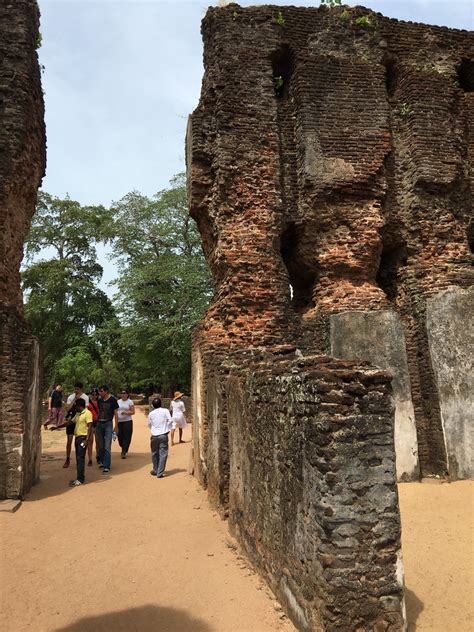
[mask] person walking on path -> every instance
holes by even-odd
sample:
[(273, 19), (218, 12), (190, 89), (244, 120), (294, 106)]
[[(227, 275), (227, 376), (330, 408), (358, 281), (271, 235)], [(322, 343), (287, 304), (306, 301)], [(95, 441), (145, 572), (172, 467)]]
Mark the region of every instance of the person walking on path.
[[(92, 457), (93, 447), (95, 435), (95, 431), (99, 417), (99, 403), (98, 405), (99, 392), (97, 388), (93, 388), (89, 395), (90, 400), (87, 409), (91, 412), (93, 421), (92, 422), (93, 427), (90, 438), (87, 448), (88, 452), (88, 466), (92, 466)], [(97, 464), (99, 461), (98, 454), (97, 439), (96, 441), (96, 456)]]
[(174, 440), (174, 436), (176, 427), (180, 428), (179, 429), (179, 443), (184, 443), (184, 440), (182, 438), (183, 433), (183, 429), (187, 426), (187, 422), (185, 416), (185, 407), (184, 403), (182, 399), (183, 395), (180, 391), (176, 391), (170, 405), (170, 410), (172, 417), (171, 442), (171, 446), (175, 444)]
[(59, 383), (55, 383), (49, 395), (48, 400), (48, 418), (43, 427), (47, 429), (48, 425), (52, 424), (56, 426), (62, 425), (64, 418), (63, 407), (63, 396), (62, 385)]
[[(110, 394), (109, 386), (105, 384), (99, 387), (99, 392), (100, 396), (98, 401), (99, 405), (99, 416), (96, 428), (96, 439), (98, 447), (99, 467), (103, 468), (103, 473), (109, 473), (111, 466), (111, 453), (112, 433), (118, 431), (118, 417), (117, 410), (119, 406), (116, 398)], [(115, 423), (113, 428), (113, 421)]]
[[(67, 410), (66, 419), (73, 420), (75, 416), (76, 412), (75, 404), (80, 397), (85, 400), (86, 408), (89, 403), (89, 398), (83, 391), (83, 382), (76, 382), (74, 385), (74, 392), (67, 398), (66, 409)], [(66, 424), (66, 434), (67, 438), (66, 451), (66, 459), (63, 468), (69, 467), (70, 463), (70, 457), (74, 433), (74, 422)]]
[(130, 398), (129, 392), (124, 389), (121, 392), (121, 397), (118, 401), (119, 408), (118, 409), (118, 442), (121, 449), (121, 458), (125, 459), (129, 449), (133, 432), (133, 422), (132, 417), (135, 413), (134, 403)]
[(75, 403), (76, 411), (73, 424), (74, 430), (77, 471), (77, 476), (75, 480), (70, 481), (69, 486), (74, 487), (79, 486), (85, 483), (85, 457), (88, 444), (93, 432), (93, 420), (92, 413), (86, 407), (86, 401), (82, 398), (78, 398)]
[(167, 409), (161, 407), (161, 398), (155, 398), (152, 402), (153, 409), (150, 413), (148, 419), (148, 423), (151, 433), (151, 452), (153, 468), (150, 473), (158, 478), (163, 478), (168, 455), (168, 436), (172, 423), (171, 415)]

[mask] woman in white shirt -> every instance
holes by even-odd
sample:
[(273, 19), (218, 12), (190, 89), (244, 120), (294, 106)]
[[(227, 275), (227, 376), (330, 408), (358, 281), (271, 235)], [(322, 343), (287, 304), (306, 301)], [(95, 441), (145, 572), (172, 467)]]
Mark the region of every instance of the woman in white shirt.
[(121, 449), (121, 458), (125, 459), (129, 449), (133, 432), (133, 422), (132, 417), (135, 413), (134, 403), (130, 398), (129, 393), (125, 388), (121, 392), (121, 397), (118, 401), (119, 408), (118, 409), (118, 442)]
[(182, 437), (183, 429), (187, 426), (187, 422), (185, 416), (185, 407), (184, 403), (181, 398), (183, 397), (183, 393), (176, 391), (170, 405), (170, 412), (172, 416), (171, 445), (175, 445), (174, 439), (174, 435), (176, 427), (180, 428), (179, 429), (179, 443), (184, 443)]

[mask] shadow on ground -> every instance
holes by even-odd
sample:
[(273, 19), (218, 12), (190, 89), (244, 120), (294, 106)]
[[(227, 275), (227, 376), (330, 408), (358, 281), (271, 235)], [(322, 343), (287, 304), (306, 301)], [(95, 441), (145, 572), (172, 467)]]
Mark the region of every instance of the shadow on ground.
[(211, 628), (206, 623), (191, 616), (184, 611), (172, 608), (148, 605), (96, 616), (85, 617), (70, 625), (55, 629), (54, 632), (110, 632), (211, 632)]
[[(44, 452), (41, 459), (41, 471), (39, 483), (35, 484), (25, 499), (27, 502), (38, 501), (67, 492), (74, 492), (69, 486), (69, 481), (76, 478), (76, 466), (74, 449), (71, 456), (71, 465), (67, 468), (63, 468), (65, 453), (64, 449)], [(105, 484), (113, 478), (143, 468), (143, 475), (150, 477), (149, 472), (152, 466), (150, 453), (132, 452), (122, 461), (119, 451), (113, 450), (112, 457), (112, 466), (110, 474), (102, 474), (102, 470), (98, 468), (94, 457), (92, 466), (86, 465), (85, 471), (86, 485)], [(166, 477), (186, 472), (186, 470), (174, 468), (166, 471)]]
[(413, 632), (417, 629), (416, 624), (418, 617), (424, 608), (424, 604), (420, 600), (413, 591), (405, 587), (405, 599), (407, 615), (407, 632)]

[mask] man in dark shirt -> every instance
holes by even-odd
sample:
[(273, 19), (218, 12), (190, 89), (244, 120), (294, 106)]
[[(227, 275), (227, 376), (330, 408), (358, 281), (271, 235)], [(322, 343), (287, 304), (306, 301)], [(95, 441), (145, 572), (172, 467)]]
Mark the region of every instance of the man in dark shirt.
[(118, 428), (118, 411), (119, 406), (116, 398), (110, 394), (108, 385), (99, 386), (99, 416), (96, 428), (96, 439), (98, 447), (98, 451), (99, 467), (103, 467), (103, 473), (109, 473), (111, 465), (111, 447), (113, 431), (117, 432)]
[(63, 419), (63, 412), (62, 408), (63, 404), (63, 393), (61, 384), (58, 383), (54, 385), (53, 389), (50, 393), (48, 399), (48, 419), (44, 426), (45, 430), (49, 424), (54, 424), (54, 426), (62, 425)]

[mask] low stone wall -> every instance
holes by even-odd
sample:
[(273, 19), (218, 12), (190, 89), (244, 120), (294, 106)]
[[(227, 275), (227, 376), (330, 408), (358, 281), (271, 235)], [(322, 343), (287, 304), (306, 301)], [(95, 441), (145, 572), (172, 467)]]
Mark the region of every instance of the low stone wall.
[(256, 567), (266, 578), (290, 617), (300, 630), (350, 631), (359, 630), (404, 630), (403, 574), (400, 556), (400, 530), (393, 437), (394, 413), (389, 373), (324, 357), (297, 358), (291, 357), (235, 365), (227, 381), (227, 411), (230, 464), (229, 489), (229, 526)]

